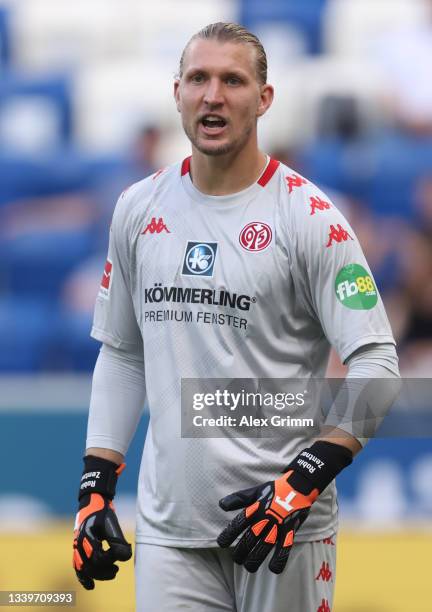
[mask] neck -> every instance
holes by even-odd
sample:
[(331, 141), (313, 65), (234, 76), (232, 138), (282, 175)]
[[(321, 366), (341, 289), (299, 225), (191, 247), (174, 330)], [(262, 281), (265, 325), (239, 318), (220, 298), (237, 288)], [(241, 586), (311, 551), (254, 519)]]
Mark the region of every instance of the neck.
[(193, 147), (190, 172), (193, 183), (198, 190), (207, 195), (229, 195), (245, 189), (257, 181), (264, 170), (266, 163), (266, 155), (256, 147), (250, 152), (244, 150), (236, 153), (217, 156), (205, 155)]

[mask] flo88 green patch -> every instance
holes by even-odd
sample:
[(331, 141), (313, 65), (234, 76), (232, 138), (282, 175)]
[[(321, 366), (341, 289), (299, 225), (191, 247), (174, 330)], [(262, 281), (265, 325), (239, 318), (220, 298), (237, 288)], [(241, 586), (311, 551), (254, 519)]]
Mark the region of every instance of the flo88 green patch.
[(378, 298), (378, 294), (373, 280), (368, 271), (362, 266), (358, 264), (349, 264), (341, 269), (338, 273), (335, 282), (335, 288), (336, 296), (343, 305), (349, 308), (357, 310), (367, 310), (372, 308), (377, 304)]

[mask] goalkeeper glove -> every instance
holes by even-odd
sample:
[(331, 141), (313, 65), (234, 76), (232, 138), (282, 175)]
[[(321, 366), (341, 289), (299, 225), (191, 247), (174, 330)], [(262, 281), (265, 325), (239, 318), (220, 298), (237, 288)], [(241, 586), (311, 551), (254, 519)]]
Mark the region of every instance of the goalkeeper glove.
[(243, 565), (250, 572), (256, 572), (272, 549), (275, 549), (269, 564), (269, 569), (276, 574), (281, 573), (285, 568), (294, 540), (295, 533), (306, 519), (315, 500), (341, 470), (348, 466), (352, 461), (352, 451), (340, 445), (322, 441), (317, 441), (309, 448), (304, 449), (284, 470), (283, 476), (275, 480), (230, 494), (219, 501), (220, 507), (225, 511), (229, 511), (243, 509), (218, 536), (217, 543), (224, 548), (230, 546), (241, 533), (245, 532), (234, 548), (233, 553), (233, 561)]
[[(125, 464), (118, 465), (108, 460), (92, 456), (85, 456), (84, 461), (85, 467), (82, 475), (79, 493), (79, 510), (76, 516), (74, 531), (73, 552), (73, 565), (79, 581), (85, 589), (90, 590), (94, 589), (94, 580), (110, 580), (114, 578), (119, 568), (114, 562), (129, 560), (132, 555), (131, 545), (127, 542), (123, 534), (117, 518), (112, 500), (115, 494), (115, 489), (118, 476), (124, 469)], [(109, 546), (108, 550), (104, 550), (102, 544), (103, 540), (107, 542)]]

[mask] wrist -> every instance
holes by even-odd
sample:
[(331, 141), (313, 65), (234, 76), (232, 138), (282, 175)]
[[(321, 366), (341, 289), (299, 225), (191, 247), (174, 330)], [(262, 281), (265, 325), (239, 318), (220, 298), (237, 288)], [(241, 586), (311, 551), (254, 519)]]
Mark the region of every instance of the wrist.
[(83, 496), (89, 495), (93, 493), (98, 493), (111, 500), (115, 497), (116, 487), (118, 477), (125, 467), (126, 463), (117, 464), (109, 460), (91, 455), (88, 455), (83, 458), (84, 464), (84, 468), (80, 484), (78, 499), (81, 500)]
[(344, 446), (325, 441), (317, 441), (310, 447), (306, 448), (297, 455), (289, 465), (284, 470), (284, 472), (292, 471), (289, 477), (289, 483), (300, 492), (304, 494), (309, 494), (312, 489), (317, 488), (320, 494), (340, 472), (352, 462), (353, 458), (353, 454), (351, 450)]

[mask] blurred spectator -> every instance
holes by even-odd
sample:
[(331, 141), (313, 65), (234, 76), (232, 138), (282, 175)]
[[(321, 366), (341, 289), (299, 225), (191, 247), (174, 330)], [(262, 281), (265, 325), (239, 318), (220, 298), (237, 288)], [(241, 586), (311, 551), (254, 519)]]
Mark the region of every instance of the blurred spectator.
[(414, 203), (417, 225), (426, 238), (432, 241), (432, 168), (431, 170), (431, 174), (422, 176), (417, 182), (414, 197)]
[[(100, 258), (94, 257), (80, 263), (65, 283), (62, 293), (65, 301), (69, 308), (84, 311), (91, 315), (94, 306), (94, 302), (103, 268), (96, 262), (104, 260), (108, 237), (108, 230), (116, 201), (120, 194), (130, 185), (148, 176), (157, 170), (158, 164), (159, 147), (162, 133), (160, 128), (154, 124), (149, 124), (142, 127), (133, 139), (129, 151), (125, 154), (124, 163), (120, 164), (117, 170), (102, 176), (93, 194), (95, 198), (98, 214), (98, 236), (100, 248)], [(91, 286), (93, 291), (88, 292)]]
[(416, 215), (416, 227), (409, 233), (402, 249), (405, 272), (405, 292), (410, 298), (412, 316), (410, 326), (407, 332), (407, 340), (413, 340), (420, 339), (430, 341), (432, 346), (432, 174), (421, 177), (416, 185), (414, 206)]
[(105, 233), (116, 199), (126, 187), (157, 170), (157, 153), (162, 131), (155, 125), (147, 125), (139, 130), (132, 142), (130, 149), (118, 162), (114, 167), (101, 172), (94, 178), (87, 178), (85, 167), (81, 181), (85, 186), (79, 188), (80, 179), (78, 178), (76, 188), (60, 193), (23, 199), (2, 205), (0, 209), (0, 235), (4, 238), (13, 238), (20, 235), (43, 233), (51, 231), (71, 231), (88, 226), (99, 221), (102, 225)]
[[(64, 361), (75, 369), (91, 369), (94, 363), (98, 346), (89, 336), (95, 301), (100, 284), (106, 253), (109, 227), (116, 200), (125, 188), (153, 173), (157, 168), (158, 150), (161, 138), (161, 130), (154, 124), (142, 127), (132, 142), (130, 149), (125, 157), (125, 162), (119, 166), (117, 171), (103, 175), (94, 192), (98, 215), (97, 236), (98, 252), (79, 262), (65, 280), (60, 293), (62, 327), (68, 339), (66, 343), (68, 354)], [(60, 347), (56, 350), (61, 351)]]
[(103, 193), (108, 199), (106, 205), (112, 209), (114, 205), (113, 198), (117, 198), (126, 187), (142, 179), (156, 171), (159, 165), (158, 160), (160, 152), (159, 151), (162, 135), (161, 128), (152, 122), (141, 127), (133, 137), (129, 149), (126, 153), (117, 173), (107, 175), (102, 177), (100, 186), (102, 195)]
[(405, 375), (430, 377), (432, 369), (432, 176), (424, 176), (418, 182), (415, 196), (416, 226), (406, 231), (400, 244), (401, 261), (403, 272), (403, 281), (401, 297), (405, 305), (406, 313), (406, 323), (404, 331), (401, 355), (401, 362)]
[(100, 253), (86, 260), (78, 265), (70, 276), (66, 280), (62, 289), (61, 295), (61, 299), (65, 308), (72, 313), (73, 311), (78, 315), (83, 315), (88, 316), (92, 314), (102, 275), (105, 258), (104, 254)]
[(91, 194), (82, 192), (78, 193), (61, 194), (54, 196), (36, 197), (14, 202), (9, 205), (4, 205), (0, 210), (0, 237), (4, 239), (12, 239), (21, 235), (41, 233), (52, 231), (69, 231), (80, 228), (94, 222), (96, 214)]
[(133, 137), (129, 149), (123, 157), (117, 168), (101, 175), (94, 190), (95, 199), (100, 219), (98, 237), (101, 250), (105, 250), (107, 245), (107, 228), (109, 227), (116, 200), (125, 189), (132, 184), (141, 180), (156, 171), (159, 166), (158, 160), (160, 153), (159, 149), (162, 137), (162, 129), (152, 122), (141, 127)]
[(424, 0), (427, 7), (427, 14), (428, 18), (419, 23), (410, 25), (390, 31), (375, 44), (373, 58), (381, 65), (388, 76), (390, 89), (388, 102), (397, 124), (404, 129), (416, 135), (432, 135), (432, 82), (430, 70), (432, 59), (432, 0)]
[(404, 245), (401, 251), (401, 259), (403, 271), (403, 292), (409, 301), (410, 318), (405, 337), (406, 342), (414, 340), (427, 340), (432, 341), (432, 243), (423, 233), (415, 231), (408, 231), (404, 238)]
[(353, 95), (325, 95), (318, 106), (317, 117), (317, 133), (320, 138), (338, 137), (344, 140), (353, 140), (362, 136), (366, 132), (366, 127), (365, 123), (362, 119), (359, 100)]

